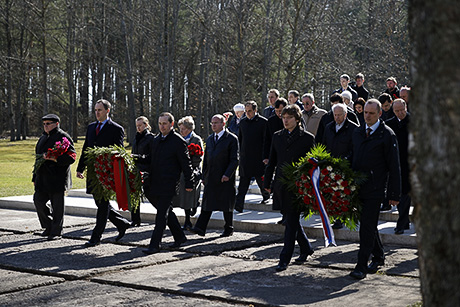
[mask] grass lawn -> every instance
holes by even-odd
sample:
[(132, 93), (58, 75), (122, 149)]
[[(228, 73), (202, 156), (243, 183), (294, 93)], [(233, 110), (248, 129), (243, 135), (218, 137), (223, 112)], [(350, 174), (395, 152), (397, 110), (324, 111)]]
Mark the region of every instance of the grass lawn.
[[(35, 155), (35, 145), (39, 138), (32, 138), (27, 140), (12, 142), (4, 139), (0, 140), (0, 197), (23, 195), (32, 195), (34, 191), (33, 183), (31, 181)], [(75, 177), (77, 163), (76, 161), (71, 167), (73, 187), (78, 189), (85, 188), (85, 180), (82, 180)], [(81, 149), (85, 140), (79, 138), (79, 141), (75, 145), (77, 153), (77, 162), (81, 153)]]

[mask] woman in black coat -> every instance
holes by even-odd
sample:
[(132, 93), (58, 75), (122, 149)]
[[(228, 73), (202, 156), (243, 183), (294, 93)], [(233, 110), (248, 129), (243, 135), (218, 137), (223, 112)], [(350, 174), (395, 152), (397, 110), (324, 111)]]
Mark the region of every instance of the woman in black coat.
[[(133, 143), (132, 150), (132, 154), (136, 161), (136, 165), (140, 172), (144, 173), (147, 172), (149, 163), (149, 156), (151, 149), (151, 145), (155, 136), (150, 132), (151, 128), (149, 124), (149, 120), (144, 116), (141, 116), (136, 119), (136, 126), (137, 132)], [(131, 212), (131, 217), (132, 221), (131, 226), (140, 226), (141, 221), (140, 214), (140, 206)]]
[(305, 262), (308, 256), (314, 253), (303, 228), (300, 223), (300, 210), (292, 203), (295, 196), (282, 182), (283, 175), (282, 171), (284, 165), (296, 162), (302, 157), (306, 155), (314, 145), (314, 136), (300, 128), (301, 114), (300, 108), (296, 105), (289, 105), (283, 109), (282, 114), (284, 129), (275, 133), (273, 136), (269, 161), (265, 173), (264, 189), (270, 192), (271, 179), (276, 166), (276, 172), (273, 187), (273, 199), (274, 205), (280, 206), (285, 218), (284, 246), (280, 256), (280, 260), (276, 270), (281, 271), (286, 269), (292, 257), (296, 239), (300, 248), (300, 256), (296, 259), (296, 263), (301, 263)]

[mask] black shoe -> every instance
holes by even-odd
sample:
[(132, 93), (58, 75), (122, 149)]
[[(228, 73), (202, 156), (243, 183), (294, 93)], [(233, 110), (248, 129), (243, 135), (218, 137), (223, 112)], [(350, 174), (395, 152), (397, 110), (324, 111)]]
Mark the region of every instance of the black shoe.
[(205, 236), (205, 231), (204, 231), (198, 228), (194, 227), (190, 229), (189, 230), (189, 231), (200, 236)]
[(284, 217), (283, 215), (282, 219), (277, 222), (277, 224), (285, 225), (285, 221), (286, 222)]
[(144, 249), (141, 251), (145, 254), (149, 255), (154, 254), (160, 252), (160, 249), (158, 248), (147, 248), (149, 249)]
[(50, 236), (50, 230), (49, 229), (45, 229), (40, 235), (41, 236), (47, 237)]
[(390, 211), (391, 209), (391, 205), (387, 204), (386, 205), (382, 205), (381, 209), (379, 210), (382, 211)]
[(132, 221), (130, 225), (130, 227), (139, 227), (141, 225), (141, 221)]
[(312, 250), (308, 253), (298, 255), (300, 256), (296, 259), (295, 259), (294, 263), (297, 264), (302, 264), (307, 261), (308, 256), (312, 255), (315, 252)]
[(235, 211), (240, 212), (238, 213), (242, 213), (244, 209), (244, 207), (240, 205), (236, 206), (235, 207)]
[(92, 240), (88, 241), (83, 245), (86, 247), (92, 247), (96, 246), (100, 244), (100, 241), (94, 242), (96, 241), (90, 241)]
[(189, 229), (193, 228), (193, 226), (191, 222), (188, 222), (184, 223), (184, 224), (182, 228), (182, 230), (191, 230)]
[(366, 277), (366, 273), (360, 271), (356, 269), (350, 273), (349, 276), (354, 277), (352, 278), (358, 279), (360, 280), (365, 278)]
[(119, 233), (117, 237), (115, 239), (116, 243), (117, 242), (122, 239), (125, 234), (127, 229), (129, 228), (129, 224), (127, 224), (124, 226), (120, 229), (119, 228)]
[(60, 240), (61, 238), (61, 236), (59, 235), (49, 235), (47, 238), (48, 241)]
[(369, 265), (367, 269), (367, 273), (371, 274), (375, 274), (378, 271), (379, 267), (384, 265), (384, 262), (382, 261), (372, 261)]
[(404, 230), (402, 229), (395, 228), (394, 231), (395, 234), (398, 235), (404, 234)]
[(233, 228), (229, 228), (225, 229), (223, 233), (219, 236), (222, 237), (227, 237), (232, 236), (234, 231), (233, 232)]
[(336, 220), (334, 224), (332, 226), (333, 229), (339, 229), (343, 228), (343, 224), (340, 220)]
[(267, 204), (268, 200), (269, 199), (264, 199), (259, 203), (262, 204)]
[(288, 265), (289, 264), (285, 263), (280, 262), (276, 267), (276, 271), (278, 272), (283, 271), (287, 269)]
[(170, 245), (170, 248), (178, 248), (184, 243), (188, 240), (187, 239), (185, 236), (183, 238), (179, 240), (174, 242), (174, 243)]

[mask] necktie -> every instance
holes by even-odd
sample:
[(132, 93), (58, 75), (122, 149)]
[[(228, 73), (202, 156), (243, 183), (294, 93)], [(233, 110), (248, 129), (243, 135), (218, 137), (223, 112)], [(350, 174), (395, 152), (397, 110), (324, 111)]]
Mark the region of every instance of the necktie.
[(101, 125), (101, 123), (99, 122), (96, 128), (96, 134), (97, 136), (100, 131)]
[(217, 144), (218, 139), (218, 135), (216, 133), (215, 137), (215, 141)]
[(367, 128), (366, 131), (366, 137), (369, 137), (372, 131), (372, 129), (371, 128)]

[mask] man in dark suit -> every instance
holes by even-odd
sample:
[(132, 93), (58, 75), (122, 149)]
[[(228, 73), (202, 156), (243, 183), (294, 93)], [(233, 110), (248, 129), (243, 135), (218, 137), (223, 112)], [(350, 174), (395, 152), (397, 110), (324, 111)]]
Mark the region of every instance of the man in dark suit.
[(295, 196), (286, 186), (282, 181), (283, 177), (283, 166), (297, 161), (306, 155), (314, 145), (314, 136), (310, 133), (303, 130), (300, 126), (300, 122), (302, 117), (300, 109), (297, 105), (289, 105), (283, 109), (282, 114), (284, 129), (275, 133), (273, 137), (270, 154), (269, 162), (265, 171), (264, 189), (271, 193), (271, 179), (276, 168), (276, 172), (273, 187), (273, 202), (278, 203), (284, 213), (285, 221), (284, 246), (280, 254), (280, 260), (276, 270), (281, 271), (286, 269), (292, 257), (296, 239), (300, 248), (300, 256), (296, 259), (296, 263), (300, 264), (306, 261), (308, 256), (313, 254), (313, 250), (303, 229), (300, 223), (300, 212), (293, 202)]
[(395, 230), (395, 234), (403, 234), (405, 229), (410, 229), (409, 212), (411, 204), (411, 198), (409, 194), (411, 187), (409, 177), (408, 146), (409, 133), (408, 126), (410, 119), (410, 115), (407, 111), (407, 104), (403, 99), (399, 98), (393, 102), (393, 110), (396, 116), (385, 122), (395, 133), (398, 139), (400, 163), (401, 167), (401, 198), (398, 207), (399, 216)]
[[(359, 233), (360, 237), (360, 244), (358, 256), (358, 262), (354, 270), (350, 274), (351, 278), (364, 279), (367, 273), (372, 274), (377, 272), (379, 267), (384, 265), (384, 249), (378, 233), (378, 223), (381, 203), (384, 197), (388, 177), (389, 181), (387, 192), (390, 205), (395, 205), (399, 204), (401, 186), (400, 181), (400, 169), (398, 145), (397, 139), (393, 131), (380, 118), (382, 111), (380, 102), (376, 99), (370, 99), (365, 103), (364, 111), (365, 125), (355, 129), (352, 137), (353, 147), (352, 169), (367, 175), (367, 180), (360, 186), (359, 197), (362, 204)], [(371, 253), (374, 257), (368, 267), (368, 263)]]
[[(82, 153), (77, 168), (77, 178), (84, 179), (83, 173), (86, 167), (86, 151), (88, 148), (101, 147), (106, 147), (114, 145), (123, 146), (124, 130), (121, 126), (110, 119), (109, 115), (111, 108), (110, 102), (104, 99), (99, 99), (95, 105), (95, 113), (97, 121), (92, 123), (88, 126)], [(101, 238), (106, 226), (108, 218), (117, 228), (119, 233), (115, 240), (118, 241), (123, 237), (126, 231), (130, 226), (130, 222), (117, 212), (110, 204), (108, 200), (94, 198), (97, 207), (96, 224), (93, 230), (90, 240), (84, 244), (87, 248), (100, 244)], [(87, 178), (87, 193), (92, 194), (90, 183)]]
[(275, 101), (279, 98), (280, 94), (278, 90), (276, 89), (270, 89), (267, 94), (267, 98), (269, 103), (269, 105), (263, 109), (262, 114), (262, 116), (266, 118), (267, 119), (274, 115), (275, 115)]
[(212, 117), (211, 122), (213, 133), (206, 139), (206, 146), (203, 164), (204, 184), (204, 190), (202, 206), (202, 210), (197, 222), (191, 232), (204, 236), (212, 211), (223, 211), (224, 221), (225, 219), (224, 231), (221, 236), (226, 237), (233, 235), (233, 211), (235, 203), (235, 174), (238, 163), (238, 139), (235, 135), (224, 129), (225, 125), (224, 117), (219, 114)]
[(152, 254), (160, 252), (160, 243), (167, 224), (174, 238), (174, 243), (170, 246), (173, 248), (179, 248), (187, 240), (176, 216), (172, 209), (172, 202), (174, 197), (179, 189), (181, 172), (184, 174), (185, 188), (186, 192), (193, 192), (193, 178), (191, 162), (186, 141), (179, 134), (174, 131), (174, 118), (172, 114), (165, 112), (159, 115), (158, 121), (160, 133), (153, 139), (152, 150), (150, 156), (150, 164), (148, 169), (149, 175), (148, 189), (144, 191), (146, 196), (150, 202), (157, 210), (155, 226), (148, 249), (141, 250), (146, 254)]
[[(42, 235), (47, 237), (48, 240), (55, 240), (60, 239), (63, 225), (64, 211), (64, 195), (65, 191), (71, 188), (70, 165), (74, 163), (76, 158), (76, 154), (71, 137), (59, 127), (60, 118), (54, 114), (49, 114), (42, 117), (44, 131), (37, 143), (35, 151), (37, 155), (42, 155), (45, 161), (34, 173), (32, 181), (34, 182), (35, 192), (33, 198), (40, 223), (44, 231)], [(57, 157), (46, 156), (47, 150), (53, 148), (56, 142), (63, 142), (63, 138), (67, 138), (69, 145), (65, 152)], [(51, 211), (47, 204), (48, 200), (51, 202)]]
[(269, 199), (270, 195), (263, 188), (263, 177), (265, 166), (264, 161), (264, 150), (265, 134), (267, 122), (267, 118), (260, 116), (257, 112), (257, 104), (253, 101), (248, 101), (245, 105), (245, 109), (246, 117), (241, 120), (238, 137), (240, 149), (240, 158), (239, 171), (240, 179), (236, 199), (235, 210), (243, 213), (245, 197), (252, 179), (254, 177), (261, 191), (263, 198), (262, 203)]

